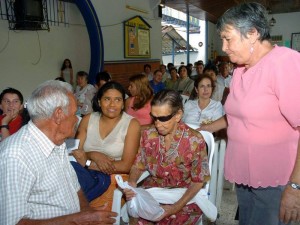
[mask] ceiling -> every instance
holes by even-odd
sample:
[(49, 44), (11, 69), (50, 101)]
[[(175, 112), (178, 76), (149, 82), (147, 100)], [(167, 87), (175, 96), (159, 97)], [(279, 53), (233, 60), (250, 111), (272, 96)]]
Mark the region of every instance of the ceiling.
[(216, 23), (217, 19), (229, 8), (240, 3), (245, 2), (257, 2), (262, 4), (268, 9), (270, 13), (275, 14), (295, 12), (300, 12), (300, 0), (165, 0), (165, 5), (180, 11), (187, 13), (186, 6), (188, 2), (189, 8), (189, 14), (194, 17), (203, 20), (207, 20)]

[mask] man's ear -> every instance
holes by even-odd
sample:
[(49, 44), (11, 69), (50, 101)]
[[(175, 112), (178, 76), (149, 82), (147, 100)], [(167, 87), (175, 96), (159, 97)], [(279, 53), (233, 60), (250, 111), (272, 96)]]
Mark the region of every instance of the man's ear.
[(60, 123), (61, 125), (61, 123), (64, 118), (64, 113), (61, 107), (57, 107), (54, 111), (53, 115), (52, 116), (53, 120), (54, 118), (55, 123), (59, 125)]

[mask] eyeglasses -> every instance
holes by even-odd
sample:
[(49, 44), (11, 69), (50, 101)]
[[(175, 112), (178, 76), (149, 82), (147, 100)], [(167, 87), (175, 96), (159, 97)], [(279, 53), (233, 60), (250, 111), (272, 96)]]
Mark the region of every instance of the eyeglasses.
[(5, 104), (10, 105), (10, 104), (15, 105), (20, 103), (20, 100), (16, 99), (11, 101), (7, 99), (4, 99), (2, 100)]
[(167, 116), (158, 116), (160, 117), (153, 116), (150, 112), (150, 116), (153, 120), (155, 123), (158, 119), (160, 122), (166, 122), (173, 118), (173, 117), (176, 113), (177, 112), (173, 113)]

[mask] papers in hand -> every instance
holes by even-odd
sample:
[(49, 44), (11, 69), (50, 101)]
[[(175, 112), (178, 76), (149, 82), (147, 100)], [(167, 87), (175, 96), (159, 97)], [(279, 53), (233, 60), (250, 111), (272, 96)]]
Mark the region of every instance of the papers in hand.
[(78, 149), (78, 148), (80, 141), (79, 139), (75, 139), (69, 138), (71, 139), (66, 139), (65, 141), (68, 153), (69, 153), (69, 160), (72, 161), (76, 161), (76, 160), (72, 154), (71, 156), (72, 151), (76, 149)]

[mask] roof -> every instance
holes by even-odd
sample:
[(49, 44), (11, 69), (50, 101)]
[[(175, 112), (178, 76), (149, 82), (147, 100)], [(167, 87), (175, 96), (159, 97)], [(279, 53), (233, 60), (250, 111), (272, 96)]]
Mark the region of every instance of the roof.
[[(187, 41), (176, 31), (174, 27), (170, 25), (167, 25), (162, 27), (162, 54), (165, 55), (172, 54), (173, 50), (173, 41), (174, 43), (174, 54), (183, 52), (187, 50)], [(198, 50), (199, 49), (192, 47), (190, 44), (189, 46), (189, 51), (192, 52), (197, 52)]]

